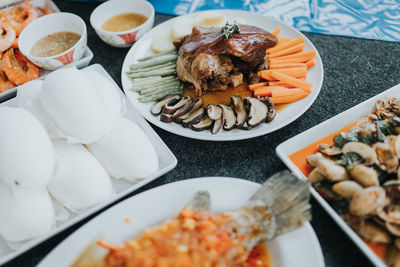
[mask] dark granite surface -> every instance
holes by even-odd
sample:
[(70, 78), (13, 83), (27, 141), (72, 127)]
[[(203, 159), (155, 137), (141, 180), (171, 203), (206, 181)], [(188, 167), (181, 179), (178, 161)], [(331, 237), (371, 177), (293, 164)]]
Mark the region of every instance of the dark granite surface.
[[(178, 166), (166, 175), (151, 183), (135, 193), (160, 185), (193, 177), (212, 176), (221, 176), (238, 177), (254, 181), (261, 182), (274, 173), (286, 168), (275, 154), (276, 146), (291, 137), (399, 83), (400, 83), (400, 43), (385, 42), (352, 38), (338, 37), (307, 33), (305, 35), (312, 41), (317, 48), (324, 64), (324, 81), (320, 95), (308, 111), (294, 122), (282, 129), (268, 135), (248, 140), (231, 142), (212, 142), (192, 140), (169, 133), (154, 126), (154, 128), (178, 159)], [(368, 260), (321, 207), (312, 199), (313, 220), (312, 224), (321, 244), (327, 267), (339, 266), (343, 267), (372, 266)], [(60, 1), (55, 1), (62, 11), (76, 13), (84, 19), (88, 27), (88, 44), (95, 54), (92, 63), (99, 63), (108, 71), (118, 84), (121, 84), (120, 75), (123, 60), (128, 50), (124, 49), (112, 48), (101, 41), (90, 26), (89, 18), (91, 12), (97, 4)], [(46, 241), (10, 262), (4, 266), (34, 266), (60, 242), (86, 222), (96, 215), (89, 218)], [(155, 24), (161, 23), (172, 16), (156, 15)]]

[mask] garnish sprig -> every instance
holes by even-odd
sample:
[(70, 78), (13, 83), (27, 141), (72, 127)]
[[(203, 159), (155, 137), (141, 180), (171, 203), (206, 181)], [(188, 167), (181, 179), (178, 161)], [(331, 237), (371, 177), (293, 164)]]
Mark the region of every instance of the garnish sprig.
[(227, 22), (224, 27), (222, 27), (220, 32), (224, 37), (225, 41), (226, 40), (234, 33), (240, 33), (240, 29), (239, 24), (235, 21), (231, 24)]

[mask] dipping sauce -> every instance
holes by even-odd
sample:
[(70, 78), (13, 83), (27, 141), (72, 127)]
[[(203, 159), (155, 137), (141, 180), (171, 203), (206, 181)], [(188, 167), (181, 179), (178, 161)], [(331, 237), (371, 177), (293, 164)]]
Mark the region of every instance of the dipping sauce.
[(123, 14), (117, 15), (107, 20), (101, 27), (102, 30), (113, 32), (118, 32), (125, 31), (130, 29), (135, 28), (143, 24), (147, 19), (147, 17), (143, 15), (135, 13), (127, 13)]
[(77, 43), (82, 35), (72, 32), (58, 32), (46, 36), (41, 39), (35, 43), (30, 52), (32, 56), (41, 57), (48, 57), (56, 55), (61, 53), (69, 49)]

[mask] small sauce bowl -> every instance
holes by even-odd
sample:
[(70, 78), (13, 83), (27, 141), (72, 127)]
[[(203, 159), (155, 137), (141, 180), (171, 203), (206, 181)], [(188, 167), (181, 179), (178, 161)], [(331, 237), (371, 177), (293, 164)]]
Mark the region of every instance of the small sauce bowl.
[[(106, 43), (115, 47), (129, 47), (137, 40), (153, 27), (155, 13), (154, 8), (148, 1), (142, 0), (110, 0), (96, 7), (91, 14), (90, 19), (91, 24), (100, 38)], [(137, 27), (125, 31), (117, 32), (106, 31), (101, 28), (104, 23), (109, 19), (117, 15), (124, 14), (127, 13), (135, 13), (143, 15), (147, 17), (147, 20), (142, 24)]]
[[(22, 32), (18, 40), (18, 45), (21, 52), (34, 64), (44, 69), (50, 70), (54, 70), (79, 60), (85, 52), (87, 45), (87, 31), (85, 22), (78, 16), (71, 13), (60, 12), (51, 14), (38, 18), (28, 25)], [(57, 32), (73, 32), (78, 34), (81, 36), (77, 43), (75, 43), (72, 47), (65, 51), (56, 55), (47, 57), (39, 57), (31, 55), (31, 50), (35, 43), (44, 37)]]

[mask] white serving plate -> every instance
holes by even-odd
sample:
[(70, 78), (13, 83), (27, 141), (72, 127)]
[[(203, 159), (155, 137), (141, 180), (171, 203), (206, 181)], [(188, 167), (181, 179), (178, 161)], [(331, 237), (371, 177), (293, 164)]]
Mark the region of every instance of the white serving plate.
[[(172, 183), (152, 189), (134, 196), (114, 206), (93, 219), (76, 231), (61, 243), (40, 263), (37, 267), (50, 267), (54, 266), (63, 267), (71, 266), (77, 258), (87, 247), (100, 238), (106, 241), (120, 243), (131, 238), (147, 228), (161, 222), (178, 213), (199, 189), (209, 191), (211, 198), (211, 211), (218, 212), (233, 210), (239, 208), (245, 203), (260, 186), (260, 184), (241, 179), (221, 177), (206, 177), (186, 180)], [(273, 266), (280, 267), (321, 267), (325, 266), (319, 242), (310, 224), (306, 223), (303, 227), (291, 232), (287, 233), (267, 242), (267, 246)], [(129, 223), (124, 222), (126, 218), (130, 219)]]
[[(82, 58), (77, 61), (73, 62), (68, 65), (67, 65), (63, 67), (68, 67), (75, 66), (79, 69), (86, 67), (90, 64), (90, 62), (93, 58), (93, 53), (89, 47), (87, 46), (86, 50), (83, 55)], [(60, 12), (59, 8), (55, 5), (53, 1), (49, 0), (33, 0), (31, 1), (34, 6), (39, 6), (47, 8), (49, 8), (56, 11), (56, 12)], [(18, 86), (15, 87), (2, 93), (0, 93), (0, 103), (9, 99), (15, 96), (18, 89)], [(41, 79), (44, 78), (47, 74), (51, 72), (52, 71), (41, 69), (43, 68), (39, 68), (40, 70), (40, 77), (37, 79)], [(2, 6), (0, 2), (0, 4), (0, 9)], [(18, 3), (21, 2), (20, 0)]]
[[(164, 123), (160, 121), (159, 116), (152, 115), (150, 111), (153, 102), (147, 103), (142, 103), (137, 100), (138, 93), (134, 92), (130, 90), (132, 84), (131, 79), (126, 76), (126, 72), (128, 71), (131, 64), (135, 63), (139, 59), (145, 56), (153, 53), (151, 49), (151, 43), (155, 36), (164, 31), (169, 31), (172, 27), (173, 22), (176, 18), (167, 21), (155, 27), (134, 44), (127, 54), (123, 64), (121, 76), (122, 84), (124, 91), (128, 98), (144, 118), (153, 124), (165, 130), (175, 134), (195, 139), (215, 141), (227, 141), (247, 139), (263, 135), (277, 130), (287, 125), (295, 120), (299, 117), (310, 107), (317, 97), (320, 91), (323, 80), (323, 65), (319, 53), (316, 54), (316, 65), (308, 71), (307, 80), (313, 84), (313, 92), (307, 97), (286, 107), (278, 113), (276, 117), (272, 122), (262, 124), (250, 130), (246, 130), (234, 129), (230, 131), (221, 131), (217, 134), (213, 135), (208, 131), (197, 132), (190, 129), (184, 128), (180, 125), (175, 123)], [(304, 51), (316, 49), (309, 39), (297, 30), (292, 27), (270, 18), (257, 14), (249, 12), (236, 10), (215, 10), (218, 12), (225, 14), (228, 20), (238, 18), (244, 18), (247, 24), (256, 26), (270, 31), (280, 26), (281, 31), (280, 36), (296, 38), (300, 36), (304, 36), (305, 44)], [(189, 14), (184, 17), (195, 17), (199, 12)]]
[[(278, 155), (291, 171), (295, 173), (299, 178), (308, 179), (289, 158), (290, 155), (329, 135), (362, 118), (368, 114), (374, 111), (376, 101), (388, 97), (400, 97), (400, 84), (395, 86), (359, 104), (303, 132), (279, 145), (276, 149)], [(318, 193), (315, 189), (311, 188), (312, 195), (344, 231), (373, 263), (377, 266), (386, 266), (384, 263), (347, 224), (325, 200)]]
[[(27, 242), (17, 249), (12, 251), (6, 244), (4, 240), (0, 237), (0, 265), (10, 260), (51, 237), (92, 214), (141, 187), (163, 175), (174, 168), (177, 163), (177, 159), (162, 140), (151, 127), (127, 101), (127, 109), (125, 117), (137, 123), (149, 139), (155, 148), (159, 159), (159, 170), (154, 174), (135, 184), (129, 183), (122, 180), (116, 180), (112, 178), (114, 188), (117, 192), (106, 202), (98, 205), (77, 214), (73, 214), (68, 220), (58, 225), (45, 235), (38, 237)], [(101, 65), (95, 64), (83, 69), (84, 70), (94, 70), (105, 76), (113, 82), (116, 90), (121, 90)], [(15, 98), (1, 104), (0, 106), (15, 106)]]

